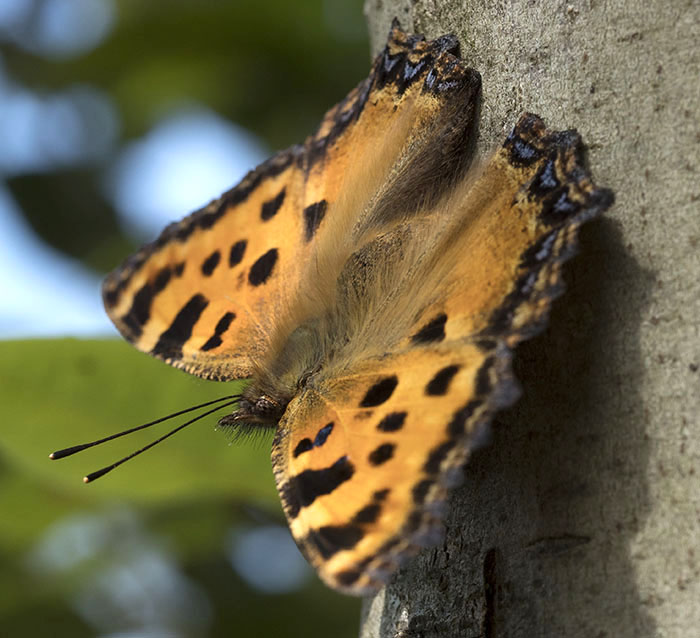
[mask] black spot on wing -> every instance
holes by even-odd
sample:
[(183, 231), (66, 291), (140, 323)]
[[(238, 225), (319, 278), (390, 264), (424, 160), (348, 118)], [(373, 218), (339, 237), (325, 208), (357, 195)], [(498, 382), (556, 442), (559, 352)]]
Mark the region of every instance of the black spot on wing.
[(447, 52), (456, 57), (460, 57), (460, 44), (458, 38), (452, 34), (445, 34), (432, 41), (432, 46), (441, 52)]
[(220, 261), (221, 256), (220, 252), (217, 250), (208, 256), (202, 264), (201, 269), (203, 276), (211, 276), (218, 265)]
[(304, 438), (298, 443), (293, 452), (293, 456), (296, 458), (301, 454), (314, 448), (324, 445), (332, 431), (335, 422), (330, 422), (318, 431), (313, 441), (309, 438)]
[(172, 270), (166, 266), (159, 271), (152, 283), (148, 282), (141, 287), (135, 295), (129, 310), (122, 318), (123, 323), (127, 326), (131, 333), (131, 338), (136, 339), (141, 335), (143, 326), (149, 320), (151, 307), (154, 297), (164, 289), (170, 281), (172, 274)]
[(463, 407), (455, 412), (447, 428), (448, 434), (453, 437), (459, 437), (465, 434), (465, 427), (467, 422), (472, 416), (477, 408), (481, 405), (481, 401), (475, 399), (470, 401)]
[(216, 348), (222, 344), (221, 336), (227, 331), (231, 323), (236, 316), (234, 312), (227, 312), (218, 320), (214, 333), (200, 349), (202, 351), (207, 351)]
[(231, 323), (236, 316), (234, 312), (226, 312), (219, 320), (215, 328), (215, 332), (220, 335), (224, 333), (230, 326)]
[(174, 270), (174, 274), (178, 277), (182, 277), (185, 267), (185, 262), (183, 261), (175, 265)]
[(450, 383), (461, 367), (458, 365), (451, 365), (445, 367), (436, 373), (435, 375), (427, 385), (425, 389), (425, 394), (431, 396), (444, 396), (448, 391)]
[(410, 514), (405, 523), (402, 531), (405, 533), (412, 533), (418, 530), (423, 522), (423, 514), (421, 510), (416, 509)]
[(482, 337), (478, 337), (473, 343), (483, 352), (488, 352), (496, 349), (498, 345), (496, 340)]
[(130, 332), (133, 339), (137, 339), (141, 335), (143, 325), (150, 319), (150, 310), (153, 297), (153, 286), (149, 283), (145, 283), (137, 292), (134, 296), (130, 309), (121, 319)]
[(296, 518), (301, 508), (306, 507), (315, 501), (318, 497), (329, 494), (353, 476), (355, 468), (347, 456), (342, 456), (337, 461), (327, 468), (316, 470), (305, 470), (299, 474), (290, 478), (280, 489), (280, 495), (288, 509), (288, 513), (291, 518)]
[(448, 440), (432, 449), (423, 467), (424, 472), (431, 475), (438, 473), (441, 464), (451, 450), (455, 447), (456, 443), (454, 440)]
[(353, 517), (352, 522), (356, 524), (370, 524), (375, 522), (378, 518), (381, 511), (381, 506), (377, 503), (371, 503), (358, 511)]
[(350, 523), (345, 525), (333, 525), (323, 526), (315, 530), (311, 530), (308, 535), (307, 542), (313, 543), (323, 558), (328, 559), (340, 550), (345, 550), (353, 548), (365, 534), (363, 526), (372, 524), (376, 522), (381, 512), (380, 501), (384, 498), (385, 494), (380, 498), (374, 498), (372, 502), (358, 510), (352, 518)]
[(313, 443), (310, 438), (306, 437), (299, 441), (299, 442), (295, 447), (293, 453), (294, 458), (298, 457), (299, 455), (312, 449), (313, 447)]
[(286, 188), (283, 188), (274, 198), (263, 203), (261, 210), (261, 218), (263, 221), (267, 221), (276, 215), (280, 209), (284, 201), (286, 193)]
[(258, 286), (264, 284), (269, 278), (272, 273), (278, 258), (278, 251), (276, 248), (272, 248), (257, 259), (255, 263), (251, 266), (248, 277), (249, 283), (254, 286)]
[(305, 241), (310, 242), (318, 229), (325, 215), (329, 203), (325, 200), (322, 200), (306, 207), (303, 212), (304, 221)]
[(166, 266), (161, 269), (157, 274), (154, 280), (153, 287), (153, 291), (154, 295), (160, 293), (166, 287), (170, 280), (173, 273), (170, 267)]
[(239, 240), (232, 245), (229, 254), (229, 266), (233, 267), (239, 264), (242, 260), (245, 253), (246, 248), (247, 244), (247, 240)]
[(568, 192), (563, 192), (557, 199), (552, 206), (552, 210), (555, 214), (563, 216), (570, 216), (579, 211), (580, 207), (578, 203), (572, 201), (568, 196)]
[(315, 438), (313, 443), (314, 447), (319, 447), (323, 445), (332, 431), (334, 424), (332, 421), (319, 430)]
[(484, 362), (479, 369), (476, 376), (475, 389), (478, 396), (483, 396), (489, 393), (491, 389), (490, 371), (495, 362), (494, 357), (489, 357)]
[(223, 342), (220, 336), (215, 334), (213, 335), (201, 346), (200, 351), (208, 351), (216, 348), (220, 346)]
[(386, 415), (377, 426), (377, 430), (384, 432), (394, 432), (399, 430), (403, 427), (407, 412), (394, 412)]
[(556, 174), (555, 161), (554, 157), (550, 157), (542, 166), (532, 180), (528, 189), (529, 195), (536, 199), (540, 199), (561, 186)]
[(195, 294), (179, 311), (169, 327), (161, 335), (150, 354), (168, 359), (178, 359), (182, 357), (182, 347), (190, 338), (194, 327), (209, 302), (202, 294)]
[(420, 504), (424, 503), (425, 499), (430, 488), (433, 485), (434, 481), (430, 479), (424, 479), (415, 485), (412, 490), (412, 495), (413, 499), (416, 504)]
[(373, 494), (373, 499), (376, 501), (380, 502), (384, 500), (388, 495), (390, 493), (390, 489), (389, 488), (385, 488), (385, 489), (375, 491)]
[(426, 324), (415, 334), (411, 338), (414, 343), (431, 343), (443, 341), (445, 337), (445, 325), (447, 318), (447, 314), (441, 313), (432, 319)]
[(115, 306), (118, 302), (121, 290), (118, 288), (114, 288), (110, 289), (104, 288), (103, 291), (103, 299), (105, 304), (107, 308), (111, 308)]
[[(546, 132), (544, 124), (540, 118), (533, 114), (527, 113), (521, 117), (513, 130), (504, 142), (504, 146), (509, 152), (511, 163), (517, 166), (528, 166), (544, 158), (545, 154), (552, 145), (562, 149), (570, 150), (580, 147), (580, 136), (574, 131), (565, 131), (550, 133), (543, 137)], [(539, 173), (540, 186), (546, 189), (553, 189), (556, 178), (553, 174), (552, 167), (545, 166)]]
[(362, 528), (356, 525), (348, 524), (349, 525), (331, 526), (323, 526), (315, 530), (310, 530), (308, 536), (308, 540), (315, 545), (321, 556), (325, 559), (329, 559), (339, 551), (344, 550), (351, 549), (361, 540), (364, 535)]
[(360, 407), (375, 407), (380, 405), (387, 401), (390, 398), (398, 384), (398, 378), (394, 375), (382, 379), (369, 388), (364, 398), (360, 403)]
[(369, 454), (368, 461), (374, 466), (380, 465), (390, 460), (393, 456), (395, 448), (395, 444), (389, 443), (384, 443), (379, 446)]
[(354, 569), (349, 569), (336, 573), (334, 577), (339, 584), (346, 587), (350, 587), (360, 578), (361, 574), (360, 570)]

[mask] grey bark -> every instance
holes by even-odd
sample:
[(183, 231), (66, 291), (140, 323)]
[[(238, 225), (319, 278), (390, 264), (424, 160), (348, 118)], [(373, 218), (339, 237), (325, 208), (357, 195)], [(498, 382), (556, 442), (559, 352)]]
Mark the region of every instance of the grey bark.
[(444, 544), (420, 554), (380, 593), (363, 604), (362, 638), (457, 636), (505, 637), (700, 637), (700, 185), (698, 177), (700, 130), (700, 2), (685, 0), (596, 0), (563, 2), (546, 0), (368, 0), (366, 7), (374, 51), (380, 50), (394, 14), (406, 29), (433, 37), (451, 31), (460, 37), (463, 58), (483, 75), (479, 152), (485, 153), (500, 141), (523, 110), (539, 113), (552, 128), (576, 128), (584, 136), (596, 183), (614, 189), (618, 201), (606, 215), (583, 229), (580, 254), (567, 268), (568, 291), (555, 305), (547, 332), (518, 349), (515, 367), (525, 392), (516, 407), (497, 416), (490, 445), (476, 452), (466, 469), (464, 486), (453, 493)]

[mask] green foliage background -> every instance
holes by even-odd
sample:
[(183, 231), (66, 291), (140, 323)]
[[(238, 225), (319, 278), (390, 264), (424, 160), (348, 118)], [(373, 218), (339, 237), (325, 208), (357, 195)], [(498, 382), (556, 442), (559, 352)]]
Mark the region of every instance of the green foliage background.
[[(74, 596), (107, 562), (119, 564), (119, 542), (76, 570), (52, 572), (37, 567), (36, 553), (47, 534), (77, 517), (109, 521), (125, 509), (138, 520), (146, 536), (164, 546), (186, 575), (204, 591), (213, 612), (207, 630), (182, 627), (173, 636), (351, 636), (357, 633), (359, 602), (329, 591), (312, 576), (309, 585), (291, 594), (264, 595), (251, 589), (229, 566), (222, 548), (230, 529), (283, 520), (269, 464), (269, 440), (235, 446), (214, 429), (215, 417), (200, 422), (94, 484), (84, 487), (81, 477), (148, 442), (155, 436), (148, 431), (55, 463), (46, 458), (50, 451), (108, 434), (233, 391), (233, 386), (200, 381), (140, 354), (119, 340), (66, 340), (0, 341), (0, 403), (3, 407), (0, 448), (0, 634), (10, 636), (91, 636), (95, 632), (75, 610)], [(262, 137), (272, 149), (303, 140), (326, 110), (367, 73), (369, 58), (360, 0), (251, 1), (149, 2), (118, 0), (116, 26), (106, 41), (84, 56), (63, 60), (42, 58), (5, 42), (0, 47), (7, 75), (40, 93), (80, 83), (97, 86), (112, 98), (122, 120), (122, 144), (145, 133), (174, 103), (199, 102)], [(103, 273), (136, 248), (123, 233), (100, 187), (103, 166), (97, 165), (15, 176), (6, 183), (35, 231), (48, 243)]]

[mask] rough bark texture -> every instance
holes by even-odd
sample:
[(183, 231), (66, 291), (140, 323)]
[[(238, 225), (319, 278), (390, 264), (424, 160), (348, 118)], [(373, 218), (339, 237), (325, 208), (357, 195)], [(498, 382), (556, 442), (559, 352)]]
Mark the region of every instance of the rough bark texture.
[(397, 15), (405, 28), (432, 37), (452, 31), (462, 40), (462, 56), (482, 74), (483, 84), (479, 150), (483, 153), (499, 141), (524, 109), (540, 114), (551, 128), (578, 128), (589, 148), (589, 159), (597, 183), (614, 189), (618, 201), (606, 215), (583, 230), (580, 255), (567, 267), (568, 292), (556, 303), (548, 331), (518, 350), (515, 367), (525, 393), (516, 407), (498, 416), (490, 446), (476, 452), (466, 470), (465, 485), (453, 494), (444, 544), (417, 557), (380, 594), (364, 603), (362, 638), (455, 636), (512, 637), (700, 637), (700, 185), (698, 177), (700, 130), (700, 2), (685, 0), (597, 0), (562, 2), (547, 0), (369, 0), (366, 7), (375, 52), (382, 46), (392, 17)]

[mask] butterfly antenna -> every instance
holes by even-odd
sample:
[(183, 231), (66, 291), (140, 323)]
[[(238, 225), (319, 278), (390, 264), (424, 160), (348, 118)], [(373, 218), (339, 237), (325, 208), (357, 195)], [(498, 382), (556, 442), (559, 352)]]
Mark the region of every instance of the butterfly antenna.
[[(237, 394), (223, 397), (182, 410), (160, 418), (145, 424), (128, 429), (92, 442), (74, 446), (59, 450), (50, 454), (48, 458), (55, 460), (66, 457), (89, 448), (118, 438), (152, 426), (162, 422), (201, 408), (224, 401), (232, 401), (215, 409), (217, 410), (232, 404), (242, 396)], [(210, 414), (211, 412), (205, 413)]]
[(152, 442), (110, 465), (88, 475), (83, 478), (83, 483), (89, 483), (106, 474), (127, 461), (137, 456), (158, 444), (189, 425), (223, 408), (234, 404), (237, 401), (231, 401), (207, 411), (184, 423), (178, 426), (169, 432)]

